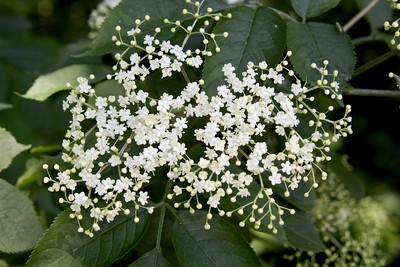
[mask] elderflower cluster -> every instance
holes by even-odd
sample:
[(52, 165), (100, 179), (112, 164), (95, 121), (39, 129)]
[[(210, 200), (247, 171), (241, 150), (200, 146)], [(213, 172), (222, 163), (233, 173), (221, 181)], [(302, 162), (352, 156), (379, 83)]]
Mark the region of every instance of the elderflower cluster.
[[(391, 22), (388, 21), (384, 22), (384, 29), (387, 31), (392, 29), (395, 31), (393, 36), (390, 42), (393, 46), (394, 45), (396, 44), (396, 40), (400, 35), (400, 27), (399, 23), (400, 19), (396, 19), (395, 21)], [(396, 10), (400, 10), (400, 3), (398, 3), (398, 0), (390, 0), (391, 4), (391, 7)], [(399, 43), (396, 47), (399, 51), (400, 49), (400, 44)]]
[[(248, 220), (257, 229), (264, 222), (272, 232), (277, 233), (277, 224), (283, 225), (282, 215), (286, 212), (293, 214), (294, 210), (277, 203), (275, 196), (275, 186), (284, 187), (284, 197), (290, 197), (292, 191), (304, 182), (309, 188), (304, 197), (328, 175), (320, 167), (321, 162), (330, 160), (329, 152), (331, 144), (351, 133), (350, 106), (346, 107), (344, 116), (336, 120), (330, 118), (333, 106), (320, 111), (313, 107), (313, 90), (322, 90), (333, 98), (341, 98), (335, 78), (339, 73), (328, 73), (326, 60), (322, 68), (312, 65), (322, 75), (316, 86), (308, 86), (296, 78), (286, 58), (292, 56), (289, 50), (281, 63), (274, 67), (270, 66), (264, 61), (258, 63), (248, 62), (246, 70), (239, 75), (231, 63), (227, 62), (220, 70), (226, 81), (216, 87), (214, 96), (208, 94), (203, 90), (206, 80), (191, 80), (189, 72), (201, 68), (205, 58), (220, 51), (217, 38), (228, 38), (228, 33), (209, 33), (210, 20), (229, 19), (231, 15), (215, 14), (210, 7), (204, 13), (200, 12), (201, 3), (187, 0), (188, 4), (194, 6), (194, 13), (185, 9), (181, 12), (193, 19), (193, 24), (184, 26), (180, 21), (164, 20), (166, 27), (154, 29), (153, 34), (142, 34), (142, 27), (152, 18), (147, 15), (134, 21), (135, 25), (123, 34), (120, 26), (116, 27), (117, 35), (112, 38), (116, 45), (127, 49), (115, 55), (117, 62), (113, 67), (114, 73), (107, 76), (124, 92), (106, 96), (98, 94), (90, 84), (94, 76), (88, 78), (80, 77), (63, 104), (63, 109), (71, 111), (72, 117), (69, 129), (63, 142), (63, 161), (72, 167), (63, 169), (56, 164), (57, 177), (47, 176), (44, 182), (51, 182), (50, 191), (61, 191), (64, 195), (59, 202), (71, 204), (71, 217), (77, 219), (80, 226), (78, 230), (92, 236), (94, 231), (100, 230), (99, 221), (113, 221), (118, 214), (131, 212), (127, 207), (134, 207), (136, 222), (140, 221), (136, 213), (140, 209), (147, 209), (150, 214), (154, 210), (147, 187), (154, 179), (158, 170), (166, 168), (166, 177), (172, 185), (172, 191), (167, 194), (167, 199), (177, 199), (173, 205), (177, 208), (182, 206), (192, 212), (205, 206), (208, 211), (205, 228), (210, 228), (209, 222), (215, 209), (220, 216), (246, 215), (239, 225), (243, 227)], [(157, 88), (158, 94), (146, 89), (148, 79), (154, 79), (160, 81), (174, 75), (180, 75), (185, 82), (183, 89)], [(162, 31), (183, 31), (187, 36), (179, 43), (158, 38)], [(194, 34), (202, 39), (202, 46), (193, 50), (185, 48), (188, 41)], [(86, 230), (80, 223), (84, 218), (82, 210), (89, 210), (93, 224)], [(239, 208), (227, 209), (223, 201), (242, 203)], [(288, 92), (279, 91), (277, 86), (288, 86)], [(200, 156), (193, 157), (193, 150), (200, 152)]]
[(386, 257), (381, 250), (382, 240), (382, 230), (387, 220), (387, 216), (382, 206), (368, 197), (357, 201), (345, 187), (343, 184), (338, 181), (334, 174), (330, 174), (330, 179), (322, 185), (317, 194), (316, 209), (312, 212), (317, 225), (321, 232), (326, 249), (322, 252), (318, 253), (297, 252), (293, 255), (285, 257), (288, 259), (297, 261), (297, 266), (359, 266), (372, 267), (387, 266)]
[(92, 10), (88, 20), (88, 24), (91, 30), (88, 37), (92, 39), (96, 37), (98, 31), (112, 9), (113, 9), (122, 1), (120, 0), (103, 0), (97, 5), (96, 9)]

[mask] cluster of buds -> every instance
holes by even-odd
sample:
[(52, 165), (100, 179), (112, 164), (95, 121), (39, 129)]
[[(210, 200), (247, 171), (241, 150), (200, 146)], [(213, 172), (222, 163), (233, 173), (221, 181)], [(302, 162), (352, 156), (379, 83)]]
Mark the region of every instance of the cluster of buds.
[(285, 259), (297, 261), (299, 266), (368, 266), (373, 267), (386, 266), (387, 260), (381, 249), (382, 241), (382, 232), (387, 220), (387, 215), (383, 207), (372, 199), (367, 197), (357, 201), (343, 184), (336, 178), (334, 173), (330, 173), (330, 178), (326, 183), (322, 184), (317, 193), (316, 207), (313, 211), (313, 216), (317, 225), (320, 230), (326, 249), (321, 253), (305, 252), (299, 251), (292, 255), (286, 255)]
[[(386, 21), (384, 23), (384, 29), (387, 31), (392, 29), (395, 31), (393, 36), (390, 42), (392, 45), (396, 45), (396, 37), (397, 39), (400, 35), (400, 26), (399, 21), (400, 19), (396, 19), (396, 20), (392, 22)], [(390, 0), (391, 4), (391, 7), (396, 10), (400, 10), (400, 3), (398, 3), (398, 0)], [(399, 43), (396, 47), (399, 51), (400, 49), (400, 44)]]
[[(170, 40), (158, 40), (161, 28), (155, 28), (153, 35), (141, 35), (141, 26), (152, 18), (147, 15), (135, 21), (135, 26), (127, 31), (128, 40), (123, 40), (120, 26), (116, 27), (117, 35), (111, 38), (117, 46), (126, 47), (124, 51), (115, 55), (117, 62), (108, 78), (122, 92), (101, 97), (90, 84), (90, 78), (79, 77), (77, 86), (73, 87), (63, 105), (64, 110), (69, 110), (73, 114), (69, 129), (63, 142), (64, 152), (61, 159), (71, 167), (62, 170), (57, 164), (54, 168), (59, 172), (55, 177), (47, 176), (44, 182), (51, 182), (50, 191), (62, 191), (64, 195), (59, 202), (71, 204), (71, 217), (83, 221), (82, 209), (88, 209), (93, 222), (86, 230), (79, 224), (79, 231), (91, 235), (100, 229), (99, 222), (105, 220), (110, 222), (120, 213), (129, 213), (128, 206), (134, 205), (135, 210), (146, 209), (151, 213), (155, 210), (149, 201), (149, 194), (146, 188), (154, 178), (158, 170), (164, 169), (172, 190), (167, 195), (168, 199), (181, 199), (173, 204), (177, 208), (183, 206), (192, 212), (205, 206), (208, 211), (205, 228), (210, 228), (209, 221), (214, 211), (221, 216), (242, 215), (251, 206), (250, 213), (238, 224), (243, 227), (248, 220), (257, 229), (263, 223), (267, 223), (272, 232), (277, 233), (277, 224), (283, 225), (282, 215), (286, 212), (293, 214), (294, 210), (279, 204), (274, 196), (276, 185), (283, 185), (286, 189), (283, 196), (287, 197), (303, 183), (310, 185), (305, 197), (327, 177), (327, 173), (320, 167), (321, 162), (330, 160), (329, 151), (332, 143), (352, 132), (349, 118), (350, 106), (346, 107), (344, 116), (336, 120), (330, 118), (333, 106), (320, 111), (313, 107), (313, 90), (322, 90), (333, 98), (341, 99), (336, 81), (337, 71), (330, 73), (326, 70), (327, 60), (322, 68), (313, 65), (322, 75), (316, 86), (308, 86), (300, 81), (289, 67), (290, 50), (277, 66), (271, 67), (264, 61), (258, 63), (248, 62), (246, 70), (240, 75), (236, 74), (237, 70), (228, 61), (221, 70), (226, 82), (216, 87), (216, 95), (208, 96), (202, 88), (205, 82), (201, 79), (191, 80), (187, 70), (202, 68), (204, 58), (220, 51), (217, 38), (228, 38), (228, 33), (208, 33), (209, 20), (229, 19), (231, 15), (215, 14), (210, 7), (202, 14), (200, 10), (202, 3), (187, 1), (194, 6), (194, 13), (184, 9), (182, 13), (192, 18), (193, 24), (184, 27), (180, 21), (164, 21), (172, 32), (182, 31), (187, 34), (182, 43), (175, 44)], [(182, 89), (158, 88), (156, 93), (145, 90), (142, 86), (149, 78), (165, 79), (174, 75), (180, 75), (186, 83)], [(186, 48), (187, 41), (195, 34), (203, 39), (201, 47), (192, 51)], [(224, 208), (223, 200), (244, 204), (231, 210)], [(279, 90), (278, 86), (287, 86), (288, 90), (284, 92)], [(202, 154), (193, 158), (193, 149)], [(214, 51), (210, 50), (209, 42), (214, 42)], [(135, 222), (140, 221), (135, 213)]]

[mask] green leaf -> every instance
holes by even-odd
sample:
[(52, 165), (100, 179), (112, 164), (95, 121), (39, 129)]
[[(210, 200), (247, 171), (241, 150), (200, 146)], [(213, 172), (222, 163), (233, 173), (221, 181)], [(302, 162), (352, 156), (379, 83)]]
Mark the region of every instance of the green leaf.
[(9, 267), (10, 265), (4, 260), (0, 258), (0, 266), (5, 267)]
[[(385, 21), (391, 21), (392, 19), (393, 10), (390, 6), (390, 2), (388, 1), (378, 1), (378, 2), (365, 16), (365, 18), (373, 28), (377, 29), (382, 28)], [(355, 1), (360, 10), (364, 8), (366, 6), (372, 1), (369, 0), (357, 0)]]
[(28, 160), (26, 165), (28, 165), (26, 169), (17, 180), (16, 186), (20, 189), (25, 187), (35, 182), (36, 181), (43, 179), (44, 175), (44, 172), (42, 167), (45, 162), (46, 164), (46, 161), (33, 158), (29, 160)]
[(294, 51), (290, 59), (296, 71), (303, 80), (307, 80), (310, 84), (315, 84), (320, 77), (320, 73), (316, 70), (310, 67), (311, 63), (316, 63), (319, 67), (323, 67), (323, 61), (328, 59), (329, 63), (327, 70), (331, 73), (335, 70), (339, 70), (339, 75), (337, 79), (341, 87), (350, 78), (353, 72), (355, 64), (355, 56), (352, 44), (350, 39), (346, 33), (340, 31), (336, 26), (328, 24), (311, 22), (304, 24), (289, 21), (288, 26), (287, 37), (289, 50)]
[(15, 187), (0, 178), (0, 251), (7, 253), (13, 253), (25, 251), (33, 248), (41, 236), (43, 231), (40, 221), (34, 210), (31, 200)]
[(7, 168), (10, 164), (15, 156), (16, 156), (23, 151), (27, 149), (31, 146), (27, 146), (19, 144), (11, 134), (3, 128), (0, 127), (0, 151), (1, 149), (0, 158), (0, 171), (1, 171)]
[(236, 69), (236, 73), (241, 73), (247, 69), (247, 65), (250, 60), (256, 63), (265, 60), (269, 65), (274, 66), (278, 63), (285, 49), (286, 41), (285, 33), (286, 31), (286, 25), (279, 15), (267, 7), (259, 7), (255, 9), (241, 6), (232, 8), (228, 10), (232, 15), (232, 19), (221, 19), (214, 28), (213, 33), (219, 33), (228, 32), (228, 38), (219, 38), (217, 41), (221, 50), (219, 53), (215, 53), (210, 57), (206, 58), (203, 73), (203, 79), (205, 83), (203, 87), (206, 92), (211, 95), (216, 91), (217, 86), (224, 84), (225, 80), (222, 71), (224, 64), (231, 63)]
[(275, 194), (282, 198), (285, 202), (289, 203), (294, 206), (294, 207), (303, 211), (310, 211), (315, 205), (315, 195), (314, 190), (310, 192), (308, 197), (304, 197), (304, 194), (310, 190), (311, 184), (307, 182), (300, 182), (299, 187), (294, 190), (289, 190), (291, 196), (287, 197), (283, 196), (287, 190), (286, 186), (282, 183), (273, 186), (264, 173), (264, 185), (269, 186), (267, 187), (273, 188)]
[[(99, 266), (107, 266), (124, 255), (138, 243), (146, 228), (149, 216), (146, 210), (142, 210), (137, 213), (140, 220), (139, 224), (134, 222), (135, 211), (132, 209), (130, 215), (119, 215), (111, 223), (101, 222), (101, 230), (95, 233), (93, 239), (77, 231), (78, 227), (76, 220), (69, 218), (70, 209), (63, 211), (55, 220), (32, 253), (27, 265), (29, 267), (64, 266), (62, 265), (52, 265), (56, 262), (73, 261), (81, 262), (83, 266), (88, 266), (92, 267)], [(83, 210), (83, 215), (85, 219), (92, 220), (89, 216), (89, 211)], [(56, 253), (48, 253), (55, 250), (59, 251)], [(59, 253), (60, 249), (64, 253)], [(69, 267), (75, 265), (65, 265)]]
[(153, 250), (147, 253), (133, 263), (128, 266), (129, 267), (166, 267), (171, 266), (169, 263), (162, 255), (157, 249), (153, 249)]
[(124, 95), (125, 91), (122, 85), (117, 82), (118, 81), (112, 80), (107, 80), (100, 82), (95, 85), (94, 88), (96, 95), (96, 97), (93, 97), (88, 98), (87, 102), (89, 103), (87, 104), (94, 106), (95, 104), (96, 98), (97, 97), (107, 97), (111, 95), (118, 97), (118, 96), (123, 95)]
[(257, 256), (244, 238), (226, 220), (216, 217), (211, 220), (211, 230), (205, 230), (204, 226), (207, 212), (201, 211), (197, 211), (194, 215), (186, 211), (182, 211), (178, 213), (178, 218), (173, 227), (173, 243), (178, 259), (183, 266), (203, 267), (204, 266), (224, 266), (235, 267), (250, 266), (254, 267), (258, 266), (262, 266)]
[(68, 89), (66, 85), (67, 83), (71, 83), (73, 85), (77, 85), (77, 77), (89, 77), (92, 73), (97, 78), (89, 81), (92, 83), (104, 78), (109, 71), (105, 66), (90, 65), (82, 64), (78, 64), (65, 67), (48, 74), (38, 77), (28, 91), (22, 97), (39, 101), (44, 101), (52, 95), (60, 91)]
[[(137, 19), (144, 20), (145, 15), (149, 15), (151, 19), (142, 24), (140, 28), (142, 37), (148, 34), (153, 35), (155, 32), (155, 28), (159, 27), (162, 31), (157, 36), (158, 39), (169, 39), (175, 34), (170, 31), (170, 26), (164, 23), (164, 19), (167, 18), (171, 21), (179, 20), (183, 25), (186, 21), (194, 19), (192, 17), (182, 14), (182, 9), (188, 9), (189, 11), (193, 11), (193, 7), (180, 0), (155, 0), (151, 1), (135, 0), (124, 0), (110, 12), (108, 17), (102, 26), (92, 44), (92, 53), (98, 55), (102, 55), (121, 50), (121, 47), (117, 47), (111, 39), (111, 37), (117, 34), (115, 28), (118, 24), (122, 28), (121, 35), (123, 40), (128, 40), (127, 31), (131, 30), (135, 26), (134, 21)], [(227, 7), (226, 3), (220, 0), (208, 0), (203, 3), (203, 7), (211, 7), (215, 12)]]
[(352, 167), (348, 162), (346, 156), (342, 156), (338, 154), (332, 154), (332, 160), (326, 163), (329, 171), (329, 176), (334, 176), (342, 183), (343, 183), (356, 199), (359, 200), (366, 196), (366, 189), (361, 177), (359, 173), (355, 170)]
[(320, 234), (312, 219), (310, 215), (303, 213), (298, 212), (293, 215), (289, 214), (284, 214), (283, 219), (285, 223), (284, 228), (287, 239), (288, 244), (299, 250), (306, 251), (319, 252), (324, 251), (325, 247), (320, 236)]
[(43, 256), (40, 262), (36, 265), (34, 266), (43, 266), (62, 267), (81, 267), (85, 266), (82, 263), (81, 259), (79, 259), (75, 258), (68, 253), (60, 249), (52, 248), (50, 248), (46, 250), (46, 255)]
[[(248, 204), (253, 202), (256, 195), (260, 192), (261, 186), (257, 183), (253, 182), (246, 188), (250, 191), (250, 195), (246, 197), (237, 197), (235, 202), (231, 202), (229, 198), (221, 198), (220, 205), (224, 210), (229, 211), (237, 210), (241, 207), (245, 212), (241, 215), (237, 212), (232, 213), (235, 217), (240, 219), (240, 221), (247, 220), (249, 214), (253, 213), (252, 207)], [(261, 224), (257, 231), (267, 233), (273, 235), (277, 239), (282, 242), (287, 243), (288, 241), (283, 227), (279, 225), (277, 221), (274, 223), (274, 227), (279, 231), (275, 234), (273, 234), (271, 229), (268, 228), (268, 224), (270, 223), (269, 216), (265, 216), (261, 219), (262, 215), (255, 213), (256, 220), (261, 220)], [(265, 198), (259, 199), (256, 203), (259, 207), (263, 206), (268, 200)], [(278, 211), (276, 207), (271, 206), (272, 214), (278, 217)], [(252, 227), (255, 225), (248, 222), (245, 223), (248, 224)]]
[(298, 15), (302, 17), (305, 22), (305, 18), (310, 18), (315, 17), (335, 7), (340, 1), (341, 0), (291, 0), (291, 3), (293, 8)]
[[(268, 224), (270, 223), (269, 216), (265, 216), (261, 221), (260, 227), (257, 231), (271, 234), (278, 240), (300, 250), (319, 252), (324, 248), (318, 230), (308, 214), (302, 212), (297, 210), (295, 214), (290, 214), (287, 212), (283, 215), (284, 225), (282, 226), (278, 224), (278, 221), (275, 221), (274, 226), (278, 231), (276, 234), (272, 234), (272, 230), (268, 228)], [(232, 203), (229, 199), (223, 198), (221, 201), (221, 206), (226, 210), (236, 210), (241, 207), (242, 207), (251, 202), (253, 197), (247, 197), (243, 198), (237, 197), (236, 202)], [(245, 220), (252, 211), (251, 205), (247, 205), (244, 209), (244, 215), (239, 215), (236, 211), (233, 215), (241, 220)], [(252, 196), (256, 195), (260, 189), (260, 185), (253, 183), (247, 188)], [(292, 192), (290, 198), (282, 197), (284, 200), (292, 204), (298, 204), (295, 199), (291, 199), (297, 190), (297, 189)], [(273, 207), (272, 213), (278, 217), (278, 212), (277, 208)], [(312, 200), (312, 204), (303, 204), (299, 198), (300, 207), (302, 205), (314, 205), (314, 198)], [(262, 206), (266, 202), (261, 202), (257, 202), (258, 206)], [(306, 202), (311, 200), (307, 198), (302, 197)], [(273, 187), (276, 193), (277, 188)], [(284, 203), (280, 203), (280, 205), (285, 205)]]
[(13, 108), (12, 107), (12, 105), (10, 104), (4, 103), (0, 103), (0, 111), (7, 109)]

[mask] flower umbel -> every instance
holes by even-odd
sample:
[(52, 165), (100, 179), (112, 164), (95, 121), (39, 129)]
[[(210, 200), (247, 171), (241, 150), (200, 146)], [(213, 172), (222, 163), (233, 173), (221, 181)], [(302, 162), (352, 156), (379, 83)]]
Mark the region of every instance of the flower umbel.
[[(91, 78), (80, 77), (63, 104), (63, 108), (71, 112), (72, 118), (63, 143), (64, 152), (61, 159), (71, 167), (61, 170), (57, 164), (54, 168), (59, 172), (56, 177), (47, 176), (44, 182), (53, 182), (48, 190), (65, 192), (60, 202), (71, 204), (71, 217), (83, 220), (82, 209), (89, 209), (93, 224), (87, 230), (80, 226), (78, 230), (92, 236), (94, 231), (100, 230), (99, 222), (105, 220), (109, 222), (122, 212), (126, 214), (130, 212), (129, 206), (134, 206), (135, 222), (140, 221), (135, 212), (140, 209), (147, 209), (151, 214), (154, 209), (147, 186), (156, 178), (158, 171), (164, 171), (168, 182), (173, 184), (172, 191), (167, 194), (168, 199), (179, 199), (174, 202), (174, 208), (184, 207), (193, 212), (197, 209), (208, 209), (205, 228), (211, 228), (209, 223), (215, 210), (220, 216), (238, 215), (241, 219), (239, 225), (243, 226), (248, 222), (258, 228), (265, 223), (273, 233), (277, 232), (277, 226), (285, 224), (281, 216), (286, 212), (293, 214), (295, 210), (281, 204), (275, 196), (279, 190), (287, 199), (300, 186), (305, 187), (305, 198), (328, 175), (321, 167), (321, 162), (330, 160), (330, 145), (351, 132), (348, 105), (343, 117), (336, 120), (329, 118), (335, 107), (327, 105), (322, 112), (313, 107), (313, 91), (322, 90), (333, 98), (341, 99), (339, 85), (335, 80), (338, 71), (329, 74), (326, 68), (327, 60), (322, 68), (313, 65), (321, 74), (321, 80), (314, 86), (303, 84), (289, 67), (287, 59), (291, 54), (290, 50), (278, 66), (270, 66), (264, 61), (258, 63), (248, 62), (246, 70), (239, 75), (233, 64), (228, 62), (220, 69), (225, 79), (225, 83), (218, 85), (213, 95), (203, 91), (204, 81), (189, 74), (203, 66), (205, 58), (219, 52), (218, 38), (228, 38), (228, 33), (209, 33), (210, 20), (229, 19), (231, 15), (216, 14), (208, 7), (204, 13), (200, 12), (202, 3), (187, 1), (194, 11), (185, 10), (181, 12), (194, 20), (188, 27), (179, 21), (164, 20), (165, 29), (155, 28), (153, 34), (142, 34), (141, 27), (152, 18), (146, 14), (143, 20), (137, 19), (134, 26), (126, 31), (129, 40), (123, 40), (120, 26), (116, 27), (117, 35), (112, 38), (116, 45), (126, 49), (115, 56), (117, 62), (113, 68), (114, 73), (108, 75), (108, 82), (116, 89), (115, 93), (102, 94), (90, 85)], [(153, 90), (152, 82), (157, 81), (156, 86), (163, 86), (159, 82), (178, 75), (183, 79), (184, 85), (173, 89)], [(179, 43), (159, 38), (161, 31), (184, 32), (184, 39)], [(201, 46), (191, 50), (186, 47), (193, 35), (202, 38)]]

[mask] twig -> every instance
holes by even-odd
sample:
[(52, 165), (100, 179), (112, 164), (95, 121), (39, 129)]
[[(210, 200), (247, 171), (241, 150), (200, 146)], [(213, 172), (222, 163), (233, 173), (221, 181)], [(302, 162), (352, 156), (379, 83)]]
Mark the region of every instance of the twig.
[(369, 42), (378, 41), (384, 41), (384, 37), (383, 39), (382, 36), (378, 36), (377, 34), (373, 33), (370, 35), (356, 38), (352, 40), (353, 45), (356, 46), (364, 44)]
[(377, 89), (367, 89), (355, 88), (353, 89), (343, 89), (342, 93), (344, 94), (342, 95), (355, 96), (362, 96), (381, 97), (400, 98), (400, 91), (391, 90)]
[(343, 31), (346, 32), (363, 17), (381, 0), (373, 0), (361, 10), (348, 22), (343, 26)]
[(353, 76), (353, 78), (368, 70), (382, 62), (400, 53), (400, 50), (396, 49), (394, 49), (390, 51), (368, 62), (360, 67), (354, 71)]

